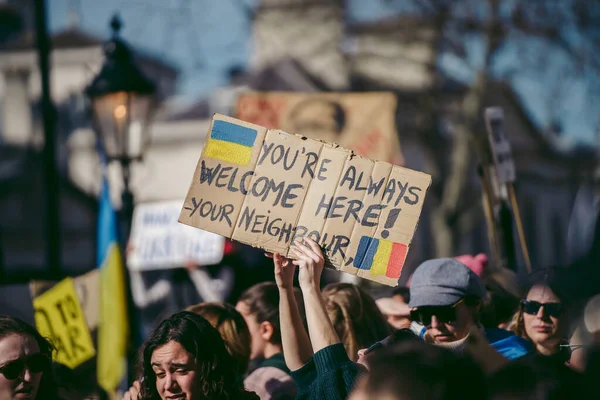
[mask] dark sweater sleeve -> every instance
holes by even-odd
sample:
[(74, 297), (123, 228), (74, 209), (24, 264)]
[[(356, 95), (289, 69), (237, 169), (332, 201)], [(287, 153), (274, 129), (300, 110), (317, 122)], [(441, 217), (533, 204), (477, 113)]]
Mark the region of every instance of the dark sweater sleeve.
[(308, 362), (299, 369), (294, 371), (290, 373), (297, 386), (297, 399), (305, 399), (309, 398), (310, 388), (312, 384), (317, 378), (317, 373), (315, 363), (312, 357)]
[(313, 359), (298, 370), (291, 373), (298, 387), (298, 394), (297, 399), (303, 399), (343, 400), (347, 398), (357, 379), (365, 370), (363, 366), (353, 362), (349, 359), (344, 348), (343, 344), (339, 343), (327, 347), (314, 354)]

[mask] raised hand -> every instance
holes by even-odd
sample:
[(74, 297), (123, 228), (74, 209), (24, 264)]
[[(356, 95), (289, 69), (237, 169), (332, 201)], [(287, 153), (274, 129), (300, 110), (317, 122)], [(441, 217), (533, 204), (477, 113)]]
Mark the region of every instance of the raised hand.
[(299, 283), (301, 287), (319, 286), (321, 276), (324, 266), (324, 257), (320, 247), (315, 241), (309, 238), (302, 238), (295, 241), (293, 246), (290, 249), (297, 259), (292, 261), (293, 264), (299, 266)]
[(293, 264), (291, 260), (285, 257), (278, 253), (271, 254), (264, 254), (268, 257), (273, 258), (275, 279), (277, 286), (281, 289), (291, 289), (293, 286), (293, 279), (296, 266)]
[(136, 380), (136, 381), (133, 382), (133, 386), (125, 393), (122, 400), (138, 400), (140, 397), (141, 386), (140, 382)]

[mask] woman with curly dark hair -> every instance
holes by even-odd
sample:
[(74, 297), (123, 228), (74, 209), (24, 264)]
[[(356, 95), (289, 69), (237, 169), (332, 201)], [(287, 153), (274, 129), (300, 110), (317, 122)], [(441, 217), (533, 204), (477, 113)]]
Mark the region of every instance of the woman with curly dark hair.
[(57, 389), (51, 368), (51, 363), (53, 347), (33, 326), (15, 317), (0, 315), (0, 399), (12, 399), (53, 400), (57, 399)]
[(140, 396), (129, 396), (148, 400), (169, 399), (202, 400), (207, 399), (258, 399), (256, 395), (244, 391), (238, 381), (234, 362), (226, 350), (224, 343), (218, 331), (204, 318), (191, 312), (186, 311), (175, 314), (161, 323), (142, 347), (141, 354)]
[(204, 302), (189, 307), (185, 310), (190, 311), (203, 317), (213, 326), (218, 330), (225, 344), (226, 349), (231, 356), (233, 360), (240, 379), (245, 375), (248, 368), (250, 357), (250, 333), (247, 325), (242, 315), (230, 304), (219, 302)]

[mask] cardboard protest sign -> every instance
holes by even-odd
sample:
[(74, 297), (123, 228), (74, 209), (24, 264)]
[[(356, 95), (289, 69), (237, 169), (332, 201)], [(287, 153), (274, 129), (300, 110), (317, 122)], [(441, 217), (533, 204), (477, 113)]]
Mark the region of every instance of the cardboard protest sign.
[[(91, 332), (98, 327), (99, 321), (100, 293), (99, 294), (100, 284), (99, 279), (100, 269), (93, 269), (85, 274), (72, 278), (76, 293), (88, 326)], [(57, 282), (49, 281), (36, 281), (30, 281), (29, 287), (32, 298), (37, 297), (54, 286)]]
[(376, 160), (385, 161), (398, 165), (404, 165), (396, 125), (396, 99), (393, 93), (385, 92), (359, 93), (303, 93), (281, 92), (252, 92), (241, 94), (238, 98), (236, 106), (236, 117), (242, 120), (269, 128), (281, 130), (332, 143), (337, 143), (359, 155)]
[(216, 114), (212, 121), (206, 145), (197, 167), (179, 219), (182, 223), (214, 232), (241, 242), (292, 257), (289, 248), (294, 239), (307, 236), (317, 241), (323, 247), (327, 266), (395, 287), (400, 276), (406, 255), (416, 228), (426, 193), (431, 183), (430, 175), (362, 157), (342, 147), (278, 130), (273, 130), (225, 116)]
[(504, 130), (504, 114), (502, 108), (496, 107), (491, 107), (485, 109), (485, 120), (491, 152), (492, 152), (497, 171), (498, 177), (500, 183), (511, 183), (515, 181), (516, 176), (514, 160), (512, 156), (511, 145), (507, 136)]
[[(193, 262), (199, 265), (211, 265), (219, 263), (223, 257), (225, 240), (222, 236), (202, 230), (192, 228), (178, 223), (178, 219), (182, 205), (181, 201), (168, 201), (163, 202), (139, 204), (135, 207), (130, 238), (128, 257), (128, 268), (134, 271), (144, 271), (157, 269), (182, 267), (188, 262)], [(212, 151), (208, 147), (206, 151)]]
[(33, 302), (36, 326), (41, 335), (50, 338), (57, 351), (55, 361), (73, 369), (95, 356), (95, 349), (91, 337), (76, 291), (72, 278), (66, 278), (49, 290), (35, 298)]

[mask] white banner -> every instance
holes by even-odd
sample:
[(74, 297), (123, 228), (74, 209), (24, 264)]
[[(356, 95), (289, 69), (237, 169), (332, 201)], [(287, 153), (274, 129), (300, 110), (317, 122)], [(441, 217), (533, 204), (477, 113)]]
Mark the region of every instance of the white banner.
[(183, 267), (190, 262), (200, 265), (211, 265), (219, 263), (223, 257), (225, 237), (181, 224), (177, 221), (184, 201), (166, 201), (168, 202), (147, 203), (139, 204), (135, 208), (128, 251), (128, 268), (134, 271), (142, 271)]
[(491, 149), (498, 175), (499, 182), (503, 184), (515, 182), (516, 177), (516, 173), (514, 161), (512, 155), (511, 145), (504, 128), (505, 126), (504, 114), (502, 108), (498, 107), (491, 107), (485, 109), (485, 118), (489, 139)]

